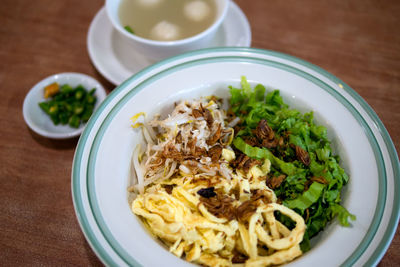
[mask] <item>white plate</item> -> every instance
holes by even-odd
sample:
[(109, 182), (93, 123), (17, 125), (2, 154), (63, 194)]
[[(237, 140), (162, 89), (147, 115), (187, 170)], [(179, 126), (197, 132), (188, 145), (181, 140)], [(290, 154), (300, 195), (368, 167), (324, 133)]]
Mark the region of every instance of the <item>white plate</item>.
[(378, 263), (389, 245), (398, 224), (400, 199), (400, 170), (398, 156), (388, 133), (376, 114), (360, 96), (342, 81), (318, 67), (297, 58), (271, 51), (247, 48), (214, 48), (191, 52), (162, 61), (132, 76), (113, 91), (94, 115), (80, 138), (74, 159), (72, 175), (72, 190), (75, 209), (83, 232), (95, 252), (106, 265), (129, 266), (189, 266), (190, 264), (172, 255), (168, 250), (153, 239), (143, 227), (138, 218), (131, 213), (127, 198), (127, 187), (130, 182), (130, 161), (133, 149), (143, 136), (130, 127), (130, 116), (145, 111), (149, 116), (167, 106), (171, 107), (177, 99), (198, 97), (212, 94), (228, 95), (227, 85), (239, 86), (240, 76), (245, 75), (250, 82), (263, 84), (280, 90), (285, 100), (293, 107), (302, 110), (314, 110), (317, 122), (327, 126), (335, 150), (341, 157), (343, 166), (351, 179), (342, 194), (342, 204), (358, 217), (351, 227), (340, 227), (336, 220), (320, 233), (312, 250), (287, 266), (310, 266), (314, 265), (335, 266), (371, 266)]
[[(104, 7), (97, 13), (90, 26), (87, 38), (87, 48), (92, 62), (98, 71), (108, 80), (113, 84), (118, 85), (135, 73), (139, 71), (153, 63), (144, 55), (137, 53), (133, 47), (113, 28), (111, 23), (108, 18)], [(251, 45), (251, 30), (246, 17), (239, 7), (234, 2), (230, 2), (230, 5), (226, 17), (216, 35), (211, 47), (231, 46), (248, 47)]]

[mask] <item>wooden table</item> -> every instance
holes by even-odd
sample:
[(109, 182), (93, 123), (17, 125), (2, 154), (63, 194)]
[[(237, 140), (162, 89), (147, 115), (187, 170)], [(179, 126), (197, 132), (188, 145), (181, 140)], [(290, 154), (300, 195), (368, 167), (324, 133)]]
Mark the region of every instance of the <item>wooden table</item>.
[[(76, 219), (71, 198), (70, 174), (72, 161), (77, 139), (58, 141), (42, 138), (28, 129), (22, 117), (22, 103), (28, 91), (35, 83), (49, 75), (62, 72), (79, 72), (88, 74), (99, 80), (109, 92), (115, 87), (103, 78), (92, 65), (86, 47), (86, 37), (89, 25), (97, 11), (103, 6), (104, 2), (99, 0), (38, 0), (34, 1), (12, 0), (2, 0), (0, 7), (0, 171), (0, 266), (31, 265), (87, 265), (96, 266), (101, 264), (86, 242)], [(332, 73), (346, 82), (366, 100), (376, 112), (387, 128), (399, 153), (400, 141), (400, 0), (354, 0), (330, 1), (324, 0), (236, 0), (248, 18), (252, 29), (252, 46), (284, 52), (309, 61)], [(398, 266), (400, 262), (400, 235), (398, 229), (396, 236), (379, 266)]]

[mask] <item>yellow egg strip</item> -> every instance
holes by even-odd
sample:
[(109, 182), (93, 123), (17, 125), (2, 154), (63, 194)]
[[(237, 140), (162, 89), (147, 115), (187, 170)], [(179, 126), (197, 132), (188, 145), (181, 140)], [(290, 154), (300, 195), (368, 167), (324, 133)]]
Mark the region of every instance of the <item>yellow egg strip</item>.
[[(143, 218), (149, 226), (151, 232), (169, 244), (171, 253), (179, 257), (185, 256), (186, 260), (208, 266), (232, 266), (231, 260), (235, 249), (250, 258), (245, 262), (245, 266), (265, 266), (285, 263), (301, 255), (299, 244), (302, 240), (305, 230), (305, 224), (303, 218), (292, 210), (282, 205), (275, 203), (277, 196), (264, 184), (255, 179), (250, 182), (243, 174), (237, 173), (230, 182), (224, 181), (215, 186), (227, 194), (231, 194), (231, 190), (239, 189), (241, 197), (237, 201), (237, 205), (250, 198), (249, 192), (253, 187), (263, 190), (272, 203), (260, 205), (254, 214), (252, 214), (247, 223), (239, 222), (235, 219), (230, 221), (224, 218), (218, 218), (209, 212), (199, 199), (197, 192), (199, 188), (204, 188), (204, 180), (197, 180), (193, 177), (171, 178), (161, 183), (175, 185), (169, 195), (161, 185), (151, 187), (152, 189), (138, 196), (132, 203), (132, 211)], [(274, 211), (279, 211), (293, 220), (297, 224), (291, 231), (274, 217)], [(260, 256), (259, 243), (265, 244), (268, 248), (268, 256)]]
[(144, 116), (147, 114), (144, 112), (140, 112), (131, 117), (132, 127), (133, 128), (137, 128), (144, 125), (142, 124), (144, 123), (138, 123), (140, 122), (136, 123), (136, 122), (139, 118), (140, 116)]
[(274, 265), (278, 265), (286, 263), (291, 261), (302, 254), (302, 252), (299, 245), (295, 245), (295, 246), (289, 248), (289, 249), (278, 251), (273, 254), (269, 256), (263, 256), (247, 260), (245, 263), (245, 267), (260, 267)]
[(268, 235), (266, 231), (256, 230), (259, 239), (265, 244), (269, 247), (279, 250), (286, 249), (297, 244), (301, 242), (306, 228), (304, 221), (302, 217), (292, 210), (282, 205), (276, 203), (272, 203), (262, 207), (258, 208), (258, 212), (265, 214), (273, 214), (274, 211), (279, 211), (283, 214), (291, 218), (296, 224), (295, 228), (290, 232), (290, 234), (285, 237), (281, 238), (275, 238), (271, 235)]

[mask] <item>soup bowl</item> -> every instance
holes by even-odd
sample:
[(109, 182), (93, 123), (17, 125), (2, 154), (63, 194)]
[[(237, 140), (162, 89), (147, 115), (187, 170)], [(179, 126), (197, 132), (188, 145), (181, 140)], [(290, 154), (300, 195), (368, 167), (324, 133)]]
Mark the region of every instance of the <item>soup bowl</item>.
[(122, 24), (119, 15), (119, 10), (122, 0), (106, 0), (106, 8), (107, 14), (113, 26), (121, 35), (125, 37), (126, 41), (132, 44), (132, 49), (134, 49), (138, 52), (145, 55), (150, 61), (155, 62), (165, 58), (189, 51), (209, 47), (213, 40), (218, 29), (225, 17), (231, 0), (214, 0), (216, 11), (216, 16), (212, 24), (202, 32), (187, 38), (170, 41), (163, 41), (148, 39), (138, 36), (127, 31)]

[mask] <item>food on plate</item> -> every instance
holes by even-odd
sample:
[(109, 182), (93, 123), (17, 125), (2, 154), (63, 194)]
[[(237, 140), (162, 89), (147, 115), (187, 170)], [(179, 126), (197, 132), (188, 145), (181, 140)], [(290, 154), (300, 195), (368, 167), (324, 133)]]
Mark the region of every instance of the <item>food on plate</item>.
[(348, 219), (355, 219), (340, 203), (340, 189), (349, 179), (338, 163), (338, 157), (332, 154), (325, 127), (314, 124), (312, 112), (303, 114), (286, 106), (277, 90), (266, 93), (265, 86), (257, 85), (253, 89), (243, 76), (240, 89), (230, 87), (231, 97), (228, 104), (214, 96), (192, 100), (185, 100), (176, 104), (171, 114), (164, 118), (158, 115), (153, 120), (138, 122), (146, 114), (138, 113), (132, 119), (134, 128), (142, 128), (145, 144), (137, 145), (132, 156), (134, 184), (128, 189), (136, 195), (131, 204), (132, 211), (141, 217), (148, 229), (166, 245), (172, 253), (189, 261), (208, 266), (230, 266), (236, 263), (243, 263), (247, 266), (265, 266), (282, 264), (292, 261), (310, 248), (309, 239), (321, 231), (336, 214), (343, 225), (349, 225)]
[(165, 41), (172, 41), (187, 38), (195, 35), (205, 30), (212, 25), (216, 18), (216, 5), (214, 0), (126, 0), (122, 0), (119, 9), (119, 16), (121, 23), (126, 30), (138, 36), (154, 40)]
[(94, 93), (96, 89), (94, 88), (89, 91), (87, 91), (81, 84), (74, 88), (67, 84), (60, 85), (56, 82), (44, 87), (44, 97), (46, 100), (39, 103), (39, 107), (51, 118), (52, 122), (56, 125), (62, 124), (63, 125), (69, 124), (68, 125), (74, 128), (78, 128), (81, 122), (87, 122), (92, 114), (97, 99)]

